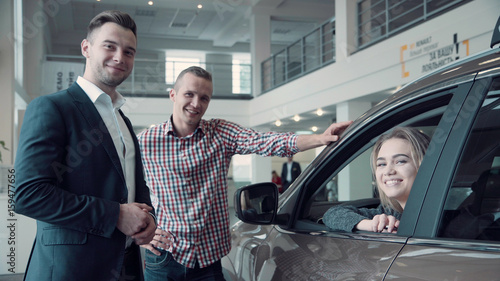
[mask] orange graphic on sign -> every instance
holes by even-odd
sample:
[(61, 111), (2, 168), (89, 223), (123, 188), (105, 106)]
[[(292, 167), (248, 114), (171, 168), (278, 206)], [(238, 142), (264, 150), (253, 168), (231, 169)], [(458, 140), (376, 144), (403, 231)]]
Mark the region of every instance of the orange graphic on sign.
[(409, 46), (405, 45), (400, 48), (400, 60), (402, 68), (402, 77), (404, 78), (409, 76), (409, 72), (405, 71), (404, 53), (408, 48), (408, 47)]

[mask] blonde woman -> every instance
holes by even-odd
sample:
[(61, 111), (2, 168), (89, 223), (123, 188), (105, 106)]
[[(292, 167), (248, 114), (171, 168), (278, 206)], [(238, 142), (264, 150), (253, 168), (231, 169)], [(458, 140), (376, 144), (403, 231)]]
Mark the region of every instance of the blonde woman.
[(347, 205), (340, 205), (330, 208), (325, 214), (323, 218), (325, 225), (331, 229), (351, 232), (357, 230), (379, 232), (388, 232), (395, 233), (399, 225), (399, 221), (409, 196), (413, 183), (430, 140), (428, 136), (416, 129), (408, 127), (399, 127), (387, 134), (380, 136), (375, 145), (371, 157), (371, 161), (372, 172), (376, 181), (381, 203), (379, 207), (374, 209), (362, 208), (358, 208)]

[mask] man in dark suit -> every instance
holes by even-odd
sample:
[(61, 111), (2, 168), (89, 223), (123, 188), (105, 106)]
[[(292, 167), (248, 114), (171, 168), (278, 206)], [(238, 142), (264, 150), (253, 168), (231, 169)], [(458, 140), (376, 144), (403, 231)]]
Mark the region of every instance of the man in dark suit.
[(81, 43), (81, 50), (86, 59), (85, 73), (68, 89), (33, 100), (28, 106), (23, 123), (15, 166), (17, 183), (15, 198), (15, 212), (37, 219), (37, 233), (24, 280), (106, 280), (143, 280), (139, 246), (152, 240), (156, 226), (148, 188), (145, 184), (139, 146), (130, 122), (119, 109), (126, 100), (115, 90), (130, 74), (133, 67), (137, 42), (135, 22), (128, 14), (117, 11), (106, 11), (96, 16), (89, 24), (87, 36)]
[(282, 187), (282, 192), (284, 192), (291, 184), (301, 173), (301, 168), (299, 163), (294, 161), (293, 162), (293, 157), (287, 157), (287, 162), (283, 163), (281, 176), (283, 188)]

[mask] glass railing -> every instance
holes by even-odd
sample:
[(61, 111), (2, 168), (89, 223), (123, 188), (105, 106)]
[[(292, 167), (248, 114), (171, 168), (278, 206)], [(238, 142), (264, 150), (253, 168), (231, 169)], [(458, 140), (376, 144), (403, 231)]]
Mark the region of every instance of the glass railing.
[[(131, 74), (117, 89), (122, 95), (132, 97), (136, 96), (145, 97), (163, 97), (168, 98), (169, 90), (173, 87), (173, 83), (172, 79), (167, 79), (167, 75), (178, 74), (181, 70), (185, 68), (186, 62), (162, 61), (136, 58), (134, 68)], [(252, 86), (252, 69), (250, 64), (238, 64), (206, 63), (196, 63), (212, 73), (214, 88), (212, 99), (249, 99), (253, 98), (251, 84)], [(64, 69), (64, 63), (81, 63), (82, 72), (85, 62), (84, 58), (79, 56), (70, 56), (46, 55), (46, 61), (61, 63), (61, 69)], [(75, 73), (75, 75), (82, 75), (83, 73)], [(178, 66), (182, 65), (182, 69)]]
[(263, 94), (290, 81), (320, 68), (335, 61), (335, 20), (332, 18), (308, 34), (298, 40), (281, 51), (275, 54), (261, 64), (261, 76), (262, 86), (261, 90)]
[[(400, 1), (380, 0), (359, 0), (357, 7), (358, 27), (357, 38), (358, 50), (395, 35), (398, 33), (452, 9), (471, 1), (472, 0), (454, 0), (446, 1), (424, 0), (404, 0)], [(261, 94), (274, 89), (290, 81), (335, 61), (335, 19), (333, 18), (321, 26), (261, 63)]]
[(417, 24), (425, 21), (433, 17), (471, 1), (472, 0), (453, 0), (447, 1), (425, 0), (403, 0), (399, 1), (383, 0), (360, 0), (358, 3), (358, 39), (358, 49), (362, 49), (380, 41), (390, 37)]

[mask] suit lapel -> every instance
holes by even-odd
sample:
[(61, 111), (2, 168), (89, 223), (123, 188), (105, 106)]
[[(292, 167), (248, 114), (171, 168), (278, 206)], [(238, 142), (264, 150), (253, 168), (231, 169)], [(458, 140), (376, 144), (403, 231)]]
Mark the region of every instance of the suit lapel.
[(99, 140), (101, 140), (101, 144), (107, 153), (113, 164), (123, 181), (125, 187), (125, 180), (119, 157), (109, 132), (105, 124), (95, 106), (80, 86), (76, 82), (67, 90), (73, 99), (75, 105), (78, 109), (83, 117), (88, 123), (90, 126), (92, 131), (99, 132), (99, 135), (103, 137)]

